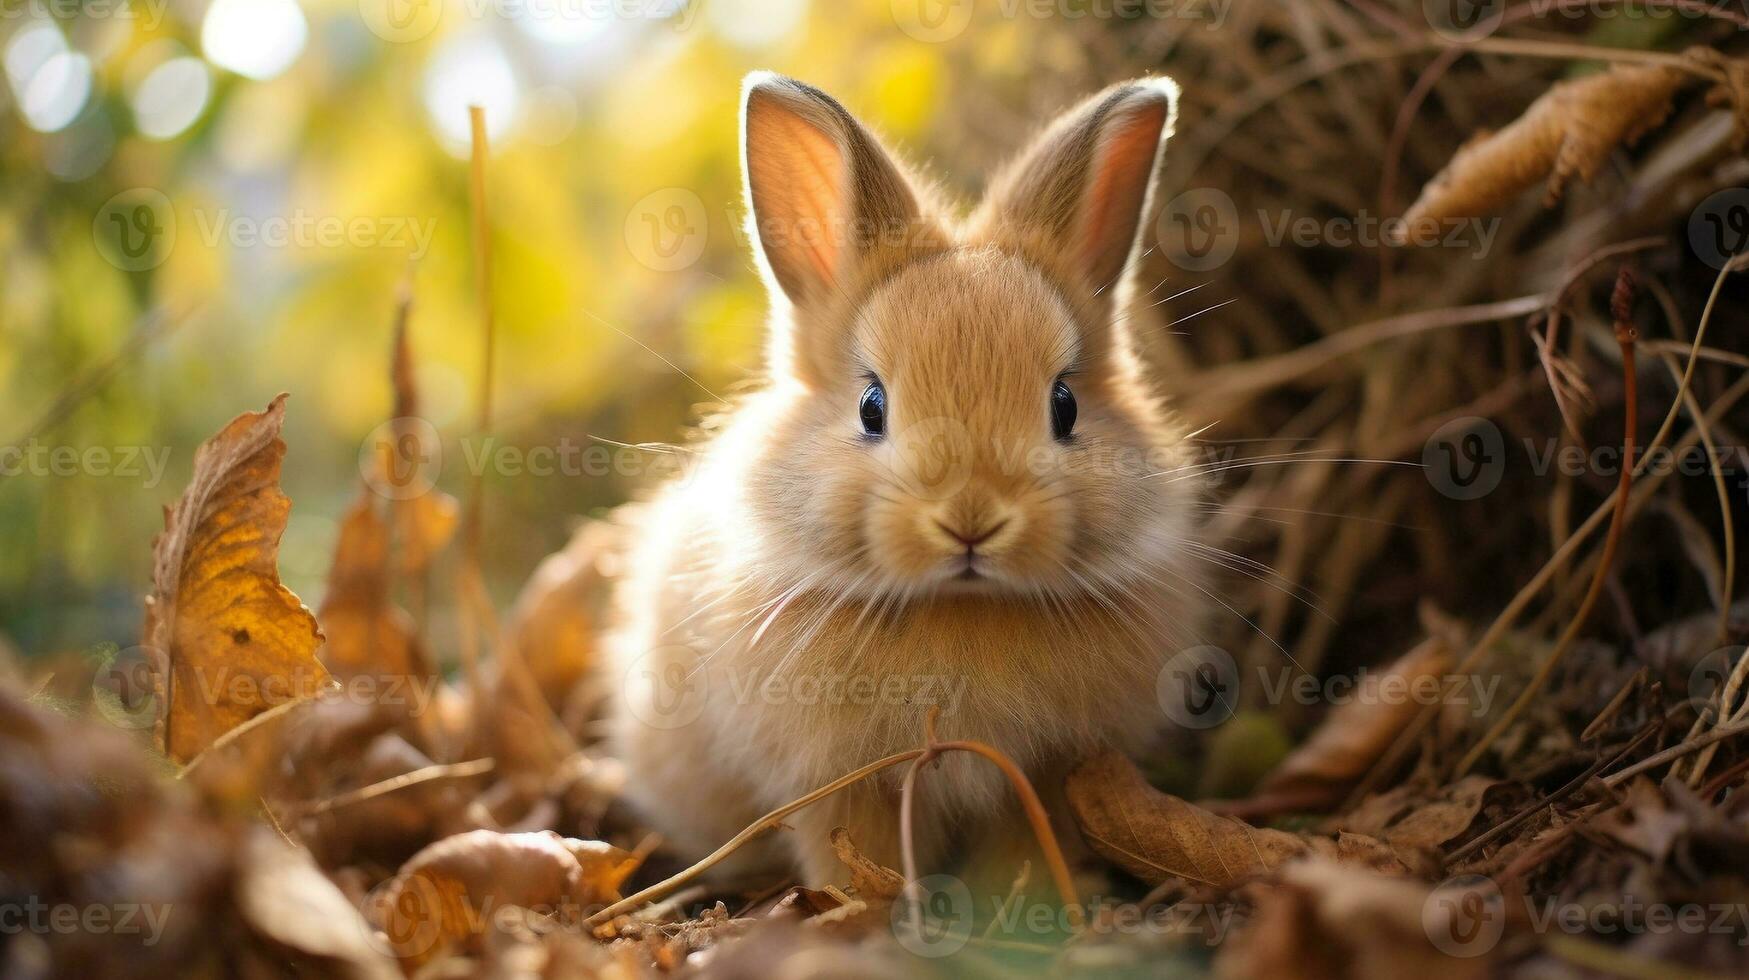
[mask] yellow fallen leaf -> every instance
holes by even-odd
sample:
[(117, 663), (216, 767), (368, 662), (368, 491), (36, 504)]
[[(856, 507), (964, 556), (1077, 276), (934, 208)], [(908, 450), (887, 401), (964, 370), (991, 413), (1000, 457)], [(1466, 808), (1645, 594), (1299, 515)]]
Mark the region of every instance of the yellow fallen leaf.
[(390, 600), (389, 527), (380, 515), (372, 492), (366, 487), (342, 521), (326, 593), (317, 616), (328, 639), (320, 654), (324, 663), (339, 677), (391, 676), (426, 677), (430, 672), (410, 617)]
[(276, 706), (316, 695), (331, 679), (314, 654), (324, 638), (312, 613), (279, 581), (276, 552), (290, 512), (290, 501), (278, 487), (285, 448), (280, 436), (286, 395), (281, 394), (261, 413), (244, 413), (198, 449), (190, 484), (174, 508), (166, 511), (166, 528), (154, 544), (153, 591), (147, 602), (144, 644), (156, 655), (157, 742), (177, 762), (192, 758), (226, 731)]

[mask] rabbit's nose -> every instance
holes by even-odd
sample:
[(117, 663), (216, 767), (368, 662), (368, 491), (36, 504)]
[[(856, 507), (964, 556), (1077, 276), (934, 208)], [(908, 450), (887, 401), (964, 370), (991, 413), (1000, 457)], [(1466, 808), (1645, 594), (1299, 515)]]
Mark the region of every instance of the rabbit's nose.
[(952, 538), (965, 546), (968, 551), (993, 537), (1009, 524), (1009, 519), (1004, 517), (975, 531), (967, 531), (938, 519), (934, 523)]

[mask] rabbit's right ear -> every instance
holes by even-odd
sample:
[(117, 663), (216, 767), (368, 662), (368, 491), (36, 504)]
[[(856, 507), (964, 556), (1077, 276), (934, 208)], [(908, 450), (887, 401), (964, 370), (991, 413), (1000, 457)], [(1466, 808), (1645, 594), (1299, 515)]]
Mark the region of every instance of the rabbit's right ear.
[(834, 99), (808, 85), (768, 72), (749, 73), (743, 86), (742, 149), (750, 232), (759, 247), (768, 276), (798, 308), (817, 304), (849, 289), (869, 253), (885, 244), (904, 243), (919, 220), (919, 207), (907, 181), (877, 140)]

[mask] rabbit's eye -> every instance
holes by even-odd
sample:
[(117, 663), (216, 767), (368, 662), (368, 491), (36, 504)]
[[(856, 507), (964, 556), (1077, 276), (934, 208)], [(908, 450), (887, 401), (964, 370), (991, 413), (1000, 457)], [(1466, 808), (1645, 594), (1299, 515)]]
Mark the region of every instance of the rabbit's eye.
[(1051, 394), (1050, 406), (1053, 434), (1059, 441), (1070, 438), (1077, 416), (1078, 409), (1075, 397), (1063, 379), (1055, 381)]
[(884, 388), (879, 380), (872, 380), (862, 395), (859, 408), (860, 419), (865, 433), (873, 438), (881, 436), (885, 433), (887, 405)]

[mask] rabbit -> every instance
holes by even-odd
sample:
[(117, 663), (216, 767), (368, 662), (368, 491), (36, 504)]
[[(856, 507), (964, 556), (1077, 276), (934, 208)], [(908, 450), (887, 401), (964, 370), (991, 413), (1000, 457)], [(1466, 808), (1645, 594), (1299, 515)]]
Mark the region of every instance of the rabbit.
[[(743, 83), (740, 133), (749, 236), (772, 302), (765, 380), (709, 425), (688, 470), (647, 503), (615, 599), (619, 624), (608, 644), (615, 677), (610, 742), (627, 765), (630, 801), (682, 853), (706, 855), (769, 811), (879, 758), (922, 746), (932, 710), (939, 739), (981, 739), (1018, 761), (1069, 836), (1060, 785), (1077, 760), (1111, 746), (1135, 750), (1162, 722), (1155, 681), (1168, 655), (1193, 639), (1202, 611), (1191, 556), (1203, 494), (1187, 428), (1148, 387), (1121, 311), (1176, 107), (1176, 84), (1159, 76), (1115, 84), (1063, 114), (996, 178), (970, 216), (959, 217), (836, 100), (803, 82), (758, 71)], [(849, 878), (830, 841), (839, 826), (869, 859), (900, 868), (900, 764), (804, 808), (722, 867), (793, 872), (815, 888)], [(1011, 786), (989, 761), (954, 751), (919, 774), (913, 834), (918, 866), (941, 871), (962, 855), (961, 845), (1029, 833)]]

